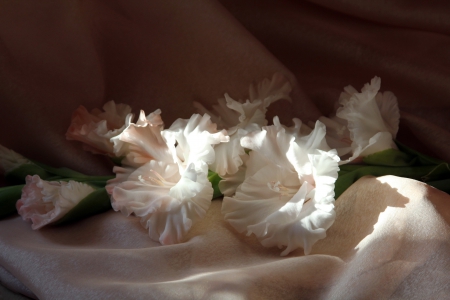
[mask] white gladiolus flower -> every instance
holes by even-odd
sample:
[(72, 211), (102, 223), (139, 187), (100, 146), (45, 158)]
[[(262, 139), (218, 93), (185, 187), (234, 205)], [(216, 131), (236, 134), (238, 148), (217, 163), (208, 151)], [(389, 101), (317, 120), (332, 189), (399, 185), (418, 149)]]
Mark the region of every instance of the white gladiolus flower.
[(301, 135), (301, 123), (297, 119), (295, 128), (285, 129), (275, 117), (273, 126), (264, 127), (259, 131), (248, 134), (241, 141), (242, 146), (251, 150), (246, 166), (245, 180), (237, 189), (234, 197), (224, 197), (222, 209), (226, 220), (239, 232), (247, 231), (248, 235), (254, 233), (265, 247), (273, 246), (286, 247), (280, 255), (285, 255), (298, 248), (303, 248), (306, 255), (310, 252), (313, 244), (326, 236), (326, 231), (333, 223), (335, 218), (334, 205), (334, 185), (337, 175), (339, 158), (334, 150), (330, 150), (325, 140), (325, 126), (318, 121), (313, 131), (308, 135)]
[(180, 243), (183, 237), (189, 230), (194, 222), (202, 218), (209, 207), (213, 193), (211, 185), (207, 178), (207, 164), (201, 164), (196, 168), (192, 163), (181, 175), (177, 164), (173, 163), (159, 162), (152, 160), (131, 173), (126, 181), (114, 187), (112, 195), (112, 205), (114, 210), (119, 211), (128, 216), (133, 213), (141, 219), (141, 223), (148, 231), (150, 237), (164, 245), (169, 244)]
[(391, 148), (397, 149), (394, 140), (398, 131), (399, 121), (400, 116), (396, 96), (390, 92), (379, 93), (381, 81), (379, 77), (374, 77), (369, 84), (365, 84), (360, 93), (351, 86), (346, 87), (340, 97), (339, 102), (340, 107), (337, 109), (336, 116), (330, 118), (322, 117), (319, 120), (323, 122), (327, 127), (327, 140), (330, 146), (337, 149), (340, 156), (347, 159), (341, 161), (341, 164), (350, 162), (359, 157), (363, 157), (377, 152)]
[(74, 181), (62, 182), (48, 181), (42, 180), (38, 175), (28, 176), (26, 178), (26, 184), (22, 191), (22, 195), (16, 204), (17, 210), (24, 220), (30, 220), (32, 223), (32, 229), (38, 229), (46, 225), (54, 222), (60, 219), (64, 216), (82, 200), (96, 190), (94, 188), (84, 183)]
[(246, 154), (240, 143), (240, 139), (248, 133), (259, 129), (268, 124), (265, 116), (269, 105), (277, 100), (284, 99), (290, 100), (291, 85), (282, 74), (277, 73), (273, 76), (272, 80), (266, 79), (255, 86), (251, 85), (249, 91), (249, 99), (245, 101), (236, 101), (226, 94), (224, 98), (218, 100), (218, 104), (212, 107), (214, 112), (209, 111), (199, 103), (194, 102), (194, 106), (202, 113), (207, 113), (212, 116), (212, 120), (221, 128), (225, 128), (230, 136), (230, 143), (219, 144), (215, 147), (216, 161), (211, 165), (211, 169), (217, 173), (222, 177), (226, 177), (227, 174), (235, 174), (243, 163), (243, 158)]
[(163, 244), (179, 243), (191, 227), (194, 222), (202, 218), (209, 207), (213, 194), (213, 189), (207, 177), (208, 173), (208, 163), (214, 162), (215, 157), (212, 145), (229, 141), (226, 131), (218, 131), (208, 115), (201, 116), (195, 113), (189, 120), (177, 119), (169, 129), (161, 131), (158, 127), (150, 124), (136, 125), (131, 124), (122, 134), (120, 138), (130, 144), (129, 151), (124, 162), (130, 166), (140, 165), (137, 169), (126, 167), (115, 167), (116, 178), (108, 182), (107, 190), (112, 196), (111, 200), (114, 210), (120, 211), (126, 215), (134, 214), (141, 218), (141, 224), (148, 229), (149, 235), (152, 239)]

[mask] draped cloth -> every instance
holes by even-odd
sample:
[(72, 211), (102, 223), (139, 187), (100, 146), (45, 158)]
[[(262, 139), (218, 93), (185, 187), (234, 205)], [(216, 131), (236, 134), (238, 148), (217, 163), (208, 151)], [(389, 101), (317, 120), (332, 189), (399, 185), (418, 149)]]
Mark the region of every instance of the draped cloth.
[[(390, 90), (397, 96), (401, 112), (399, 140), (420, 151), (450, 161), (450, 55), (450, 4), (446, 1), (339, 1), (321, 0), (301, 1), (231, 0), (217, 1), (195, 0), (191, 1), (169, 0), (142, 1), (104, 0), (59, 2), (49, 1), (0, 1), (0, 126), (0, 143), (28, 157), (56, 166), (65, 166), (91, 174), (108, 174), (112, 167), (105, 159), (83, 152), (78, 144), (66, 141), (64, 136), (72, 112), (81, 104), (91, 110), (112, 99), (149, 112), (161, 107), (166, 125), (179, 117), (187, 118), (194, 112), (193, 101), (211, 105), (227, 91), (233, 98), (244, 99), (249, 84), (271, 76), (275, 72), (282, 72), (293, 84), (292, 102), (276, 102), (270, 110), (289, 126), (291, 117), (299, 117), (305, 122), (330, 113), (344, 86), (351, 84), (358, 89), (375, 75), (382, 78), (381, 91)], [(341, 299), (446, 299), (450, 293), (450, 196), (418, 181), (387, 176), (361, 179), (336, 200), (336, 220), (324, 239), (315, 244), (310, 255), (304, 257), (301, 248), (282, 258), (279, 249), (263, 247), (253, 236), (240, 235), (222, 219), (220, 200), (214, 200), (204, 219), (195, 224), (182, 244), (163, 246), (151, 240), (137, 218), (110, 211), (67, 226), (44, 228), (36, 232), (17, 215), (0, 221), (0, 281), (3, 286), (26, 297), (41, 299)], [(0, 296), (21, 298), (2, 288)]]

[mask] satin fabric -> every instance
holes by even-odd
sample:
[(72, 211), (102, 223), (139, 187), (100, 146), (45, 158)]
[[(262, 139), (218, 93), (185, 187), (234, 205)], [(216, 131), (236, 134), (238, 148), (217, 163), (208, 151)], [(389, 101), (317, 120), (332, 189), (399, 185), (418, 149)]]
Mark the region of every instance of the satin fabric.
[[(294, 116), (306, 121), (331, 113), (344, 86), (350, 84), (358, 89), (376, 75), (382, 78), (382, 91), (390, 90), (397, 96), (402, 113), (399, 139), (416, 149), (450, 161), (449, 86), (450, 68), (450, 7), (446, 1), (421, 2), (385, 1), (204, 1), (68, 1), (0, 1), (0, 95), (3, 108), (0, 112), (0, 143), (29, 157), (56, 166), (65, 166), (92, 174), (108, 174), (112, 165), (105, 159), (83, 152), (78, 144), (66, 141), (64, 135), (72, 113), (80, 103), (91, 109), (111, 100), (130, 104), (135, 110), (142, 108), (149, 112), (161, 108), (167, 126), (178, 117), (188, 118), (193, 111), (192, 100), (211, 105), (226, 92), (238, 99), (246, 96), (248, 85), (279, 72), (285, 74), (294, 86), (292, 103), (280, 102), (271, 107), (271, 115), (279, 115), (287, 125)], [(445, 299), (450, 292), (449, 196), (415, 181), (387, 177), (362, 179), (336, 201), (337, 219), (325, 238), (313, 247), (313, 254), (304, 257), (300, 249), (285, 258), (279, 258), (280, 250), (263, 248), (255, 238), (238, 234), (222, 220), (219, 201), (214, 201), (204, 220), (194, 226), (183, 244), (162, 246), (150, 240), (136, 218), (127, 218), (111, 211), (69, 226), (32, 231), (30, 225), (16, 216), (0, 221), (0, 281), (6, 286), (27, 296), (42, 299), (146, 298), (165, 299), (187, 298), (284, 299)]]
[(32, 231), (28, 224), (17, 218), (2, 221), (2, 229), (0, 246), (2, 265), (40, 299), (389, 299), (444, 299), (449, 295), (450, 239), (450, 220), (449, 195), (412, 180), (389, 176), (378, 178), (364, 178), (357, 182), (339, 198), (336, 204), (337, 222), (327, 231), (327, 237), (314, 245), (312, 253), (306, 257), (300, 249), (283, 258), (279, 256), (281, 249), (262, 247), (254, 237), (237, 234), (223, 219), (220, 211), (221, 201), (214, 201), (205, 218), (195, 224), (182, 244), (163, 246), (150, 240), (136, 218), (128, 218), (112, 211), (68, 226)]

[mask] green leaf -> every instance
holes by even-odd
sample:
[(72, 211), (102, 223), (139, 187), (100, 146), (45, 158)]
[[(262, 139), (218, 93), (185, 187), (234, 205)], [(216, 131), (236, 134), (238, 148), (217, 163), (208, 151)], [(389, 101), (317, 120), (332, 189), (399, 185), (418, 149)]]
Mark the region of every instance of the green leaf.
[(423, 166), (397, 167), (379, 166), (363, 166), (355, 167), (352, 171), (348, 170), (340, 171), (338, 173), (338, 177), (335, 183), (335, 197), (336, 199), (351, 185), (359, 179), (364, 176), (372, 175), (377, 177), (387, 175), (392, 175), (409, 178), (426, 182), (441, 180), (450, 178), (450, 167), (445, 163), (437, 166), (433, 165)]
[(0, 219), (8, 216), (17, 212), (16, 209), (16, 203), (21, 197), (23, 185), (17, 185), (13, 186), (9, 186), (0, 188)]
[(386, 149), (386, 150), (375, 153), (367, 156), (363, 158), (364, 163), (368, 165), (383, 166), (403, 167), (407, 166), (411, 166), (415, 164), (417, 159), (416, 155), (411, 155), (400, 151), (396, 149)]
[(449, 164), (447, 163), (442, 163), (429, 170), (431, 171), (423, 176), (422, 176), (421, 180), (425, 182), (427, 182), (439, 180), (450, 177), (449, 176), (450, 170)]
[(39, 178), (45, 179), (49, 178), (53, 176), (51, 173), (49, 173), (39, 166), (33, 163), (26, 163), (28, 164), (24, 164), (5, 174), (5, 180), (10, 183), (13, 184), (25, 183), (25, 177), (28, 175), (37, 175), (41, 177)]
[(40, 167), (47, 172), (51, 174), (67, 178), (78, 178), (78, 179), (90, 177), (91, 176), (87, 175), (77, 172), (68, 168), (62, 167), (64, 168), (55, 168), (36, 161), (31, 161), (35, 164)]
[(213, 194), (213, 199), (220, 197), (224, 196), (223, 195), (220, 190), (218, 184), (219, 186), (219, 183), (222, 179), (218, 174), (212, 171), (208, 170), (208, 179), (211, 183), (214, 191)]
[(438, 165), (442, 163), (445, 163), (445, 161), (428, 156), (408, 147), (398, 141), (395, 141), (396, 144), (400, 151), (401, 151), (409, 155), (417, 157), (417, 161), (416, 162), (417, 165)]
[(61, 225), (70, 223), (81, 220), (90, 216), (104, 212), (111, 209), (111, 205), (110, 198), (105, 188), (100, 188), (87, 196), (83, 199), (63, 217), (51, 225)]

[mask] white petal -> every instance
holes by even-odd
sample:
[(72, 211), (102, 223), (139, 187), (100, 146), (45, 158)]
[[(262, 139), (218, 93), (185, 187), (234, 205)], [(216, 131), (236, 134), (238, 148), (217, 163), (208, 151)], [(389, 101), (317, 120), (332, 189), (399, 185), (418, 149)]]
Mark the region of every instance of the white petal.
[(71, 124), (66, 133), (66, 138), (70, 140), (77, 140), (83, 142), (83, 146), (85, 150), (98, 154), (105, 154), (110, 156), (114, 156), (114, 148), (117, 150), (123, 147), (122, 142), (115, 146), (110, 140), (120, 134), (128, 125), (133, 120), (133, 115), (129, 106), (124, 104), (115, 104), (114, 101), (108, 101), (103, 107), (104, 111), (95, 108), (90, 114), (83, 106), (78, 107), (72, 116)]
[(325, 237), (326, 231), (334, 221), (334, 184), (337, 178), (339, 158), (335, 150), (330, 150), (325, 140), (325, 126), (319, 122), (311, 133), (304, 136), (300, 134), (300, 130), (290, 130), (290, 134), (286, 134), (286, 129), (275, 120), (275, 126), (264, 127), (261, 131), (252, 133), (241, 139), (242, 145), (252, 150), (245, 164), (247, 168), (244, 181), (237, 189), (234, 197), (224, 197), (222, 208), (225, 218), (237, 231), (242, 232), (254, 233), (264, 246), (270, 246), (287, 247), (281, 254), (285, 255), (298, 248), (304, 248), (306, 255), (310, 251), (313, 244), (318, 240)]
[(209, 115), (206, 114), (203, 116), (194, 113), (189, 120), (181, 119), (176, 120), (169, 129), (162, 131), (162, 134), (166, 140), (174, 155), (174, 160), (185, 167), (192, 163), (203, 162), (210, 164), (214, 163), (215, 159), (215, 153), (212, 145), (218, 144), (224, 142), (228, 142), (229, 138), (225, 130), (218, 132), (216, 124), (211, 122)]
[(201, 114), (207, 113), (211, 116), (213, 121), (221, 128), (226, 128), (231, 136), (239, 128), (248, 130), (247, 126), (251, 126), (251, 124), (256, 124), (261, 127), (267, 124), (265, 117), (266, 112), (269, 105), (277, 100), (284, 99), (290, 100), (291, 85), (287, 79), (280, 73), (275, 73), (271, 80), (265, 79), (255, 86), (251, 85), (249, 89), (249, 100), (245, 101), (241, 100), (237, 101), (233, 99), (226, 93), (224, 98), (219, 99), (217, 105), (213, 105), (212, 110), (208, 110), (198, 102), (194, 102), (194, 105)]
[(131, 124), (121, 135), (120, 140), (129, 144), (130, 144), (126, 158), (123, 162), (123, 164), (137, 167), (151, 160), (155, 160), (168, 162), (173, 162), (173, 158), (169, 148), (161, 134), (160, 128), (148, 124), (141, 126)]
[(211, 121), (217, 124), (218, 128), (224, 128), (228, 129), (238, 124), (239, 122), (239, 114), (229, 108), (227, 104), (227, 99), (223, 98), (218, 99), (218, 104), (212, 106), (212, 111), (207, 109), (201, 104), (197, 102), (193, 102), (194, 106), (200, 114), (207, 114), (211, 116)]
[(167, 146), (161, 135), (163, 124), (162, 120), (160, 116), (161, 111), (159, 109), (145, 117), (144, 110), (141, 110), (139, 118), (135, 124), (127, 119), (126, 126), (121, 133), (111, 139), (111, 141), (114, 145), (114, 152), (116, 156), (127, 156), (125, 160), (122, 163), (126, 165), (130, 165), (136, 167), (152, 159), (163, 160), (170, 159), (170, 154)]
[[(286, 133), (284, 128), (277, 128), (274, 126), (264, 127), (264, 130), (251, 132), (251, 133), (241, 139), (241, 145), (245, 148), (250, 149), (262, 155), (265, 161), (273, 163), (287, 169), (292, 169), (292, 166), (289, 162), (286, 156), (291, 141), (293, 141), (295, 137)], [(256, 154), (250, 154), (251, 156)], [(248, 166), (249, 169), (252, 169)]]
[(224, 197), (222, 205), (222, 211), (225, 215), (225, 219), (239, 232), (247, 231), (249, 225), (256, 224), (263, 221), (269, 215), (283, 206), (286, 200), (281, 197), (279, 193), (270, 188), (267, 183), (278, 181), (283, 178), (290, 178), (291, 180), (296, 178), (291, 172), (287, 172), (275, 165), (268, 164), (252, 176), (247, 178), (238, 188), (234, 197)]
[[(379, 77), (374, 77), (369, 84), (365, 84), (360, 93), (350, 86), (346, 87), (339, 100), (340, 107), (337, 110), (335, 117), (327, 118), (323, 117), (319, 119), (327, 125), (327, 140), (331, 147), (336, 148), (342, 159), (341, 164), (347, 163), (361, 156), (366, 156), (375, 151), (381, 151), (390, 148), (396, 148), (395, 144), (392, 140), (396, 137), (400, 116), (396, 97), (391, 92), (379, 93), (381, 81)], [(389, 136), (392, 141), (387, 141)]]
[(196, 168), (193, 164), (188, 166), (185, 172), (180, 176), (177, 164), (169, 164), (162, 162), (151, 161), (139, 168), (129, 176), (127, 180), (115, 187), (112, 194), (112, 205), (115, 210), (119, 210), (126, 215), (134, 214), (141, 218), (142, 225), (148, 229), (151, 238), (164, 244), (171, 244), (180, 242), (193, 223), (203, 217), (210, 204), (213, 192), (211, 185), (207, 178), (207, 169), (206, 165)]
[(271, 80), (265, 79), (259, 83), (255, 86), (251, 85), (249, 90), (250, 100), (253, 101), (258, 99), (263, 100), (265, 109), (272, 103), (276, 101), (281, 99), (285, 99), (291, 101), (291, 99), (289, 95), (292, 89), (290, 82), (280, 73), (275, 73)]
[(260, 127), (267, 124), (267, 120), (265, 118), (266, 109), (263, 104), (263, 100), (256, 100), (251, 102), (248, 100), (243, 103), (234, 100), (226, 94), (225, 95), (227, 105), (230, 109), (236, 112), (239, 116), (239, 123), (235, 124), (235, 126), (230, 128), (229, 130), (231, 134), (238, 128), (246, 129), (248, 126), (252, 126), (254, 123)]
[(240, 139), (248, 132), (244, 130), (240, 129), (234, 134), (230, 137), (230, 141), (226, 143), (222, 143), (215, 146), (215, 161), (211, 164), (210, 169), (217, 173), (222, 177), (228, 174), (235, 174), (243, 163), (242, 156), (244, 156), (245, 152), (244, 148), (240, 145)]
[(91, 193), (94, 192), (94, 188), (84, 183), (72, 181), (64, 182), (44, 181), (39, 176), (35, 175), (26, 177), (26, 184), (23, 189), (21, 199), (18, 200), (16, 205), (18, 212), (24, 220), (31, 220), (32, 224), (32, 229), (38, 229), (44, 226), (60, 219), (65, 215), (83, 199)]
[[(238, 171), (233, 174), (226, 174), (220, 177), (222, 178), (219, 183), (219, 188), (223, 195), (226, 196), (233, 196), (235, 193), (237, 188), (242, 184), (245, 179), (246, 171), (246, 167), (243, 163), (238, 169)], [(241, 156), (242, 161), (245, 162), (248, 158), (249, 157), (246, 153), (245, 155)]]
[(385, 124), (394, 139), (395, 139), (399, 128), (400, 114), (397, 99), (395, 95), (391, 92), (387, 91), (382, 93), (378, 93), (376, 97), (376, 101)]

